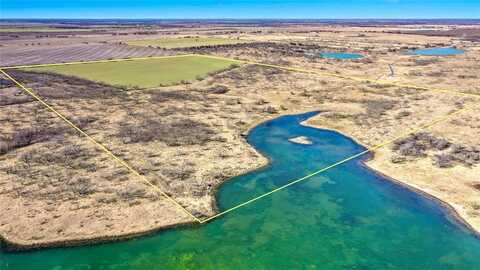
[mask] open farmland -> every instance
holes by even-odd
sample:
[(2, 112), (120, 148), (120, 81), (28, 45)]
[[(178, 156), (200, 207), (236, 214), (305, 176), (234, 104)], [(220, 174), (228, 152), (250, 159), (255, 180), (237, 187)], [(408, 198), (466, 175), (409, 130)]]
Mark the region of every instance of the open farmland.
[(69, 62), (99, 60), (123, 58), (161, 56), (169, 54), (167, 52), (153, 48), (123, 45), (117, 44), (90, 44), (56, 45), (50, 44), (44, 45), (27, 46), (11, 45), (0, 47), (1, 61), (1, 66), (11, 66), (24, 65), (43, 64)]
[(145, 46), (158, 47), (167, 49), (197, 47), (206, 46), (233, 44), (243, 43), (247, 41), (235, 39), (222, 38), (214, 37), (185, 37), (183, 38), (163, 38), (157, 39), (135, 40), (129, 41), (126, 43), (130, 45)]
[[(39, 251), (40, 256), (49, 254), (63, 265), (113, 269), (120, 258), (129, 269), (224, 269), (220, 264), (211, 267), (200, 260), (233, 254), (243, 264), (255, 249), (259, 258), (268, 257), (277, 260), (279, 247), (285, 242), (285, 254), (304, 253), (315, 262), (346, 261), (355, 249), (369, 258), (378, 256), (387, 263), (381, 268), (365, 265), (318, 266), (322, 269), (385, 269), (396, 258), (403, 260), (406, 256), (455, 258), (459, 261), (470, 259), (478, 265), (480, 243), (469, 246), (463, 231), (477, 233), (480, 229), (480, 88), (480, 43), (458, 37), (397, 33), (403, 29), (423, 29), (428, 26), (362, 26), (310, 24), (298, 25), (185, 25), (111, 27), (110, 32), (71, 34), (60, 37), (47, 34), (31, 40), (27, 32), (0, 42), (2, 74), (0, 84), (0, 204), (0, 242), (4, 239), (6, 250), (70, 246), (131, 238), (180, 225), (184, 227), (133, 241), (88, 247)], [(406, 54), (410, 50), (451, 46), (464, 51), (461, 55), (437, 57)], [(0, 250), (0, 264), (21, 265), (29, 255), (11, 255)], [(351, 60), (321, 58), (323, 52), (361, 54), (364, 58)], [(398, 264), (404, 269), (461, 269)], [(324, 249), (333, 251), (323, 258), (315, 257)], [(307, 269), (296, 262), (285, 269)], [(347, 255), (339, 259), (330, 257), (339, 250)], [(143, 267), (142, 263), (126, 265), (137, 259), (154, 267)], [(39, 266), (14, 269), (56, 269)], [(266, 268), (259, 264), (244, 269)], [(270, 264), (266, 269), (284, 269)], [(32, 63), (40, 66), (13, 66)], [(76, 263), (63, 262), (67, 257)]]
[(209, 74), (214, 73), (230, 68), (235, 62), (226, 60), (212, 59), (196, 56), (181, 56), (177, 57), (144, 59), (130, 61), (112, 62), (95, 63), (68, 65), (39, 67), (29, 68), (26, 70), (44, 72), (51, 72), (88, 79), (94, 81), (131, 88), (148, 88), (168, 85), (172, 85), (197, 79), (205, 76)]

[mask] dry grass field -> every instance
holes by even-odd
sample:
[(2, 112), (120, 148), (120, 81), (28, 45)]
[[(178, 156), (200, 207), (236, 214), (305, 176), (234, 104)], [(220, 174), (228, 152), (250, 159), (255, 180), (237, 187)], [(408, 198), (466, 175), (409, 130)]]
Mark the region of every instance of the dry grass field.
[[(479, 94), (478, 77), (480, 50), (478, 42), (454, 36), (401, 33), (407, 26), (378, 27), (324, 26), (257, 27), (183, 29), (181, 35), (199, 35), (222, 39), (240, 36), (253, 42), (163, 49), (149, 48), (148, 55), (171, 55), (181, 53), (209, 54), (355, 77), (348, 79), (332, 76), (322, 76), (256, 65), (232, 65), (229, 61), (215, 60), (201, 56), (22, 69), (6, 69), (8, 74), (35, 92), (79, 127), (140, 173), (141, 177), (134, 175), (7, 79), (2, 79), (0, 95), (0, 124), (0, 203), (11, 206), (0, 213), (0, 236), (24, 248), (57, 245), (63, 243), (80, 244), (93, 239), (108, 240), (129, 237), (180, 224), (195, 222), (192, 218), (143, 182), (143, 177), (164, 191), (197, 218), (205, 218), (216, 214), (215, 189), (230, 178), (265, 165), (267, 161), (244, 140), (245, 132), (262, 121), (282, 115), (317, 110), (323, 112), (303, 124), (340, 131), (366, 146), (371, 147), (462, 109), (469, 109), (450, 120), (408, 136), (376, 151), (368, 166), (400, 182), (430, 194), (449, 204), (476, 230), (480, 230), (480, 143)], [(177, 38), (180, 29), (173, 28), (142, 35), (135, 29), (123, 30), (123, 34), (72, 36), (68, 38), (44, 37), (20, 50), (18, 44), (27, 44), (28, 37), (6, 39), (0, 50), (10, 64), (0, 65), (41, 63), (49, 60), (40, 56), (48, 47), (65, 48), (103, 46), (114, 51), (120, 46), (127, 51), (143, 47), (126, 45), (136, 41)], [(466, 54), (444, 57), (411, 56), (403, 53), (411, 49), (447, 45), (464, 49)], [(318, 57), (324, 51), (356, 51), (366, 56), (362, 59), (343, 61)], [(63, 50), (54, 59), (60, 62), (70, 60)], [(433, 91), (403, 86), (412, 84), (437, 89)], [(108, 59), (112, 53), (105, 53), (95, 59)], [(12, 213), (24, 213), (16, 219)]]

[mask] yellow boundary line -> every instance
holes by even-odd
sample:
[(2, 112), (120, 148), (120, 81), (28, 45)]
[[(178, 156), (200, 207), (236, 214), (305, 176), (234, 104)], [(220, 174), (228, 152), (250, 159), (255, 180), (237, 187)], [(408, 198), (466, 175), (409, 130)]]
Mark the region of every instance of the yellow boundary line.
[(317, 171), (305, 176), (291, 181), (284, 185), (277, 188), (266, 193), (230, 208), (219, 213), (215, 215), (205, 219), (200, 222), (204, 223), (216, 218), (224, 215), (230, 212), (247, 205), (281, 190), (298, 183), (306, 180), (314, 176), (345, 163), (356, 158), (364, 155), (368, 153), (373, 152), (378, 149), (390, 144), (400, 139), (408, 137), (410, 135), (422, 130), (427, 129), (437, 124), (448, 120), (459, 114), (464, 112), (473, 110), (473, 107), (466, 107), (455, 112), (449, 114), (445, 116), (440, 117), (433, 121), (427, 124), (418, 127), (394, 138), (384, 142), (376, 145), (361, 152), (344, 159), (321, 169)]
[(191, 54), (177, 54), (179, 55), (163, 56), (140, 57), (126, 58), (110, 59), (104, 60), (82, 61), (59, 63), (40, 64), (28, 65), (12, 66), (0, 67), (1, 70), (15, 69), (28, 68), (46, 67), (55, 66), (74, 65), (85, 64), (102, 63), (117, 62), (121, 62), (141, 60), (162, 59), (177, 58), (193, 56), (197, 56), (199, 55)]
[(412, 88), (422, 90), (448, 93), (453, 94), (478, 98), (480, 95), (459, 92), (455, 91), (424, 87), (385, 81), (379, 81), (351, 76), (347, 76), (333, 73), (310, 70), (299, 68), (260, 63), (258, 62), (241, 60), (209, 55), (193, 54), (186, 54), (182, 55), (153, 57), (132, 58), (105, 60), (63, 63), (21, 66), (0, 68), (0, 72), (2, 73), (53, 112), (72, 127), (82, 134), (108, 154), (115, 160), (139, 177), (148, 185), (179, 207), (190, 216), (200, 223), (204, 223), (226, 214), (286, 188), (297, 183), (304, 181), (318, 174), (340, 165), (392, 143), (399, 139), (404, 138), (414, 133), (428, 128), (436, 124), (447, 120), (458, 114), (474, 109), (467, 107), (439, 118), (425, 125), (419, 127), (385, 142), (372, 147), (366, 150), (330, 165), (310, 174), (290, 182), (273, 190), (230, 208), (208, 218), (201, 220), (197, 218), (172, 198), (114, 154), (106, 147), (94, 139), (45, 102), (38, 96), (6, 73), (3, 69), (12, 69), (38, 67), (69, 65), (94, 63), (115, 62), (166, 58), (171, 58), (191, 56), (199, 56), (213, 59), (226, 60), (239, 63), (255, 65), (274, 68), (290, 71), (329, 77), (333, 77), (361, 82), (380, 84)]
[(185, 208), (172, 198), (169, 196), (157, 186), (147, 179), (136, 170), (129, 165), (124, 161), (111, 152), (107, 147), (99, 142), (89, 135), (84, 131), (77, 126), (66, 117), (51, 106), (47, 103), (35, 93), (29, 89), (5, 72), (4, 70), (0, 69), (0, 72), (9, 79), (25, 91), (44, 106), (56, 115), (81, 134), (87, 138), (94, 144), (102, 150), (121, 165), (126, 168), (132, 173), (140, 178), (143, 182), (162, 195), (181, 209), (191, 217), (195, 220), (200, 223), (202, 221), (196, 217)]
[(177, 54), (179, 55), (163, 56), (142, 57), (124, 58), (104, 60), (83, 61), (59, 63), (41, 64), (28, 65), (14, 66), (0, 67), (0, 69), (6, 70), (11, 69), (31, 68), (68, 65), (86, 64), (97, 63), (120, 62), (142, 60), (175, 58), (193, 56), (229, 61), (238, 63), (255, 65), (280, 69), (290, 71), (315, 75), (350, 80), (360, 82), (376, 84), (410, 88), (420, 90), (448, 93), (452, 94), (478, 98), (480, 95), (476, 94), (460, 92), (451, 90), (419, 86), (407, 83), (393, 82), (382, 80), (378, 80), (353, 76), (343, 75), (330, 72), (325, 72), (314, 70), (310, 70), (302, 68), (284, 66), (251, 61), (224, 57), (212, 55), (198, 54)]
[(314, 70), (310, 70), (302, 68), (290, 67), (263, 63), (259, 62), (235, 59), (217, 56), (209, 55), (193, 54), (197, 56), (201, 56), (214, 59), (235, 61), (235, 62), (239, 63), (255, 65), (280, 69), (290, 71), (321, 76), (327, 77), (331, 77), (359, 82), (369, 83), (381, 85), (385, 85), (401, 87), (411, 88), (419, 90), (423, 90), (430, 91), (447, 93), (471, 97), (479, 98), (480, 95), (449, 90), (446, 89), (432, 88), (396, 82), (392, 82), (383, 80), (376, 80), (372, 79), (353, 76), (343, 75), (329, 72), (325, 72)]

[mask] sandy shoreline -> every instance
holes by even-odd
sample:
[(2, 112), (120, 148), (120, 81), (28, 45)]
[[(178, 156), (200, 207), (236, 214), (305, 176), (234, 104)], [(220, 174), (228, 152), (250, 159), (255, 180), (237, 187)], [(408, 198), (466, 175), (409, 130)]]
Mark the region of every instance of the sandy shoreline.
[[(426, 198), (435, 202), (451, 217), (453, 221), (464, 227), (476, 237), (480, 240), (480, 230), (478, 230), (469, 223), (467, 219), (460, 215), (458, 210), (453, 206), (449, 203), (425, 191), (418, 187), (414, 186), (410, 184), (396, 179), (374, 168), (368, 164), (369, 161), (373, 161), (375, 158), (375, 151), (371, 151), (365, 154), (368, 158), (360, 160), (360, 164), (370, 170), (374, 173), (389, 181), (394, 183), (412, 192), (414, 192)], [(366, 149), (369, 149), (366, 145), (362, 143), (356, 138), (352, 136), (349, 136), (338, 130), (333, 128), (324, 127), (320, 127), (313, 125), (308, 124), (309, 119), (308, 119), (300, 124), (313, 128), (333, 131), (338, 133), (352, 140)]]
[[(118, 235), (113, 235), (97, 237), (90, 237), (77, 239), (34, 243), (24, 244), (11, 241), (0, 234), (0, 240), (3, 246), (2, 249), (8, 252), (14, 252), (35, 250), (49, 248), (56, 248), (84, 246), (122, 241), (144, 236), (148, 236), (164, 230), (190, 226), (198, 226), (198, 223), (192, 221), (166, 226), (155, 227), (147, 230), (139, 231)], [(367, 164), (368, 162), (374, 160), (375, 156), (375, 152), (369, 152), (364, 155), (368, 158), (362, 158), (359, 163), (376, 174), (399, 186), (433, 201), (455, 222), (466, 229), (480, 240), (480, 231), (476, 230), (465, 218), (461, 216), (454, 206), (443, 200), (419, 188), (398, 180), (375, 169)], [(266, 122), (280, 117), (299, 114), (313, 111), (311, 110), (302, 110), (298, 111), (275, 115), (256, 121), (243, 130), (241, 138), (258, 154), (263, 158), (263, 162), (256, 168), (247, 172), (228, 178), (212, 188), (212, 194), (215, 199), (211, 202), (213, 210), (216, 214), (220, 211), (216, 200), (218, 192), (223, 184), (236, 177), (262, 169), (270, 165), (270, 158), (266, 156), (249, 144), (246, 138), (251, 131), (256, 127)], [(308, 124), (309, 118), (299, 124), (312, 128), (333, 131), (352, 140), (363, 147), (368, 148), (356, 138), (349, 136), (338, 130), (330, 128), (316, 126)], [(322, 111), (312, 110), (320, 113)]]
[(186, 222), (168, 226), (163, 226), (147, 230), (128, 233), (127, 234), (85, 238), (68, 240), (64, 240), (47, 242), (43, 242), (24, 244), (14, 242), (9, 240), (3, 236), (0, 235), (0, 240), (4, 246), (2, 247), (3, 251), (10, 252), (21, 252), (52, 248), (62, 248), (83, 246), (87, 246), (99, 244), (110, 243), (121, 241), (125, 241), (131, 239), (150, 235), (164, 230), (176, 228), (181, 227), (192, 226), (198, 225), (198, 223), (192, 222)]
[[(202, 225), (194, 221), (181, 223), (173, 225), (156, 227), (146, 230), (142, 230), (119, 235), (112, 235), (96, 237), (88, 237), (68, 240), (52, 241), (43, 241), (35, 243), (19, 243), (11, 240), (0, 234), (0, 247), (2, 251), (11, 252), (25, 252), (53, 248), (62, 248), (94, 245), (110, 243), (127, 240), (139, 237), (145, 237), (165, 230), (190, 226), (198, 226)], [(223, 184), (236, 177), (262, 169), (270, 165), (270, 158), (261, 153), (251, 146), (252, 151), (258, 154), (262, 157), (262, 162), (258, 164), (258, 167), (245, 173), (242, 173), (226, 179), (222, 182), (212, 188), (211, 194), (214, 199), (212, 202), (212, 208), (215, 214), (220, 211), (216, 201), (217, 193)], [(280, 116), (277, 115), (256, 121), (255, 123), (250, 125), (241, 132), (242, 136), (240, 137), (246, 144), (250, 145), (246, 139), (249, 132), (259, 125)]]
[(442, 212), (443, 211), (452, 218), (452, 221), (463, 227), (471, 233), (477, 238), (480, 239), (480, 231), (476, 230), (468, 221), (461, 216), (455, 208), (448, 203), (420, 189), (409, 184), (398, 180), (381, 172), (376, 170), (368, 165), (368, 161), (375, 159), (374, 153), (370, 152), (370, 154), (367, 159), (361, 161), (360, 164), (367, 168), (375, 174), (380, 176), (393, 183), (407, 190), (418, 194), (432, 201), (442, 208)]

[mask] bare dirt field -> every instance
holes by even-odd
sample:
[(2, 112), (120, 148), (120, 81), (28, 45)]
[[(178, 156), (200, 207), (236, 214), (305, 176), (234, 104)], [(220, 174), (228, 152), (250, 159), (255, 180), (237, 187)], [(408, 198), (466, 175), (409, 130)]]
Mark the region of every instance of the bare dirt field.
[(78, 45), (44, 46), (29, 46), (10, 48), (4, 48), (0, 47), (0, 52), (2, 56), (2, 66), (12, 66), (38, 64), (58, 63), (67, 62), (87, 61), (98, 60), (123, 58), (161, 56), (169, 54), (161, 50), (145, 47), (139, 47), (117, 44), (95, 44), (91, 45), (85, 44)]
[[(397, 32), (426, 29), (430, 26), (353, 27), (349, 26), (292, 26), (275, 27), (222, 27), (181, 30), (176, 28), (149, 33), (148, 38), (191, 34), (227, 38), (238, 36), (254, 41), (247, 44), (210, 45), (169, 50), (125, 45), (117, 43), (146, 37), (132, 34), (104, 36), (106, 44), (98, 44), (100, 35), (89, 35), (66, 38), (42, 38), (39, 45), (20, 46), (26, 39), (10, 39), (1, 47), (2, 65), (41, 63), (54, 59), (60, 62), (124, 57), (189, 53), (210, 54), (368, 79), (363, 81), (302, 73), (255, 65), (243, 65), (179, 85), (142, 90), (129, 90), (70, 76), (9, 69), (8, 74), (33, 90), (66, 117), (178, 202), (198, 219), (216, 214), (215, 189), (229, 178), (265, 165), (268, 161), (250, 147), (244, 139), (245, 132), (261, 121), (284, 114), (318, 110), (323, 112), (304, 124), (338, 130), (369, 148), (434, 120), (465, 108), (470, 109), (450, 120), (404, 138), (376, 151), (368, 166), (394, 179), (428, 193), (451, 205), (475, 230), (480, 230), (480, 142), (478, 136), (480, 130), (478, 86), (480, 47), (476, 41), (455, 36)], [(0, 214), (0, 236), (23, 247), (42, 245), (74, 244), (93, 239), (116, 239), (195, 221), (189, 216), (76, 132), (36, 101), (4, 79), (0, 93), (0, 120), (2, 127), (0, 138), (0, 201), (9, 207)], [(453, 46), (466, 50), (464, 55), (443, 57), (412, 56), (404, 54), (407, 50), (429, 46)], [(344, 51), (362, 53), (366, 58), (350, 61), (322, 59), (318, 54), (324, 51)], [(430, 91), (395, 85), (395, 83), (416, 85), (472, 94), (462, 95), (450, 92)], [(11, 213), (23, 213), (18, 219)]]

